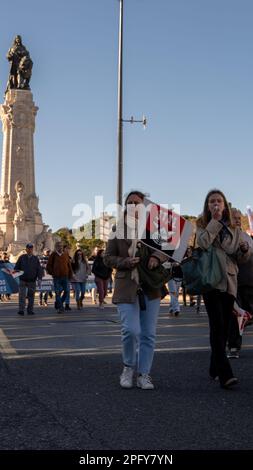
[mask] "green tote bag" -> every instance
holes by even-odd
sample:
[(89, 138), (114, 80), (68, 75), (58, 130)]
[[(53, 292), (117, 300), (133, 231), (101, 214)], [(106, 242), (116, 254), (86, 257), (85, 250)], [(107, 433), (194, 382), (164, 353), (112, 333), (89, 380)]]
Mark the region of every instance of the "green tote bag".
[(181, 266), (183, 273), (183, 280), (187, 293), (191, 295), (197, 295), (206, 293), (216, 288), (222, 279), (224, 274), (219, 258), (218, 259), (216, 248), (210, 245), (208, 249), (204, 250), (197, 248), (193, 250), (192, 256), (183, 260)]

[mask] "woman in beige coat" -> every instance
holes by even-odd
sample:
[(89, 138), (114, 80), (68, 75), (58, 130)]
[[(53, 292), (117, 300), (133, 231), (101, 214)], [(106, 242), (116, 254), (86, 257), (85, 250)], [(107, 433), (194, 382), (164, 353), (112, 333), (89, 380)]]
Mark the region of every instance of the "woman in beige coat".
[[(108, 243), (104, 258), (105, 264), (111, 268), (116, 269), (114, 294), (112, 300), (117, 306), (121, 321), (123, 365), (124, 365), (120, 380), (121, 387), (126, 388), (132, 388), (135, 368), (137, 368), (137, 387), (146, 390), (150, 390), (155, 389), (149, 374), (152, 364), (154, 351), (156, 332), (156, 326), (159, 312), (161, 295), (161, 289), (157, 289), (141, 283), (141, 297), (139, 292), (140, 285), (136, 268), (141, 259), (135, 256), (136, 250), (136, 241), (135, 237), (129, 239), (129, 232), (128, 228), (131, 228), (131, 210), (133, 220), (138, 218), (138, 211), (135, 206), (143, 203), (144, 198), (144, 194), (138, 191), (133, 191), (126, 197), (125, 208), (125, 216), (122, 220), (122, 226), (123, 233), (120, 233), (119, 227), (115, 228), (115, 236), (111, 236)], [(167, 258), (161, 253), (151, 251), (148, 260), (148, 269), (151, 271)]]
[(214, 246), (222, 265), (224, 274), (222, 279), (215, 289), (203, 295), (206, 308), (209, 319), (210, 331), (211, 358), (209, 372), (212, 379), (219, 378), (220, 384), (223, 388), (229, 388), (238, 383), (238, 379), (234, 376), (228, 359), (226, 355), (226, 345), (228, 333), (230, 315), (233, 315), (233, 306), (237, 291), (237, 277), (238, 269), (237, 262), (243, 262), (247, 260), (250, 254), (248, 243), (243, 241), (240, 230), (232, 225), (230, 209), (227, 201), (224, 195), (220, 190), (214, 189), (207, 194), (202, 215), (197, 221), (197, 243), (200, 248), (207, 249), (210, 245)]

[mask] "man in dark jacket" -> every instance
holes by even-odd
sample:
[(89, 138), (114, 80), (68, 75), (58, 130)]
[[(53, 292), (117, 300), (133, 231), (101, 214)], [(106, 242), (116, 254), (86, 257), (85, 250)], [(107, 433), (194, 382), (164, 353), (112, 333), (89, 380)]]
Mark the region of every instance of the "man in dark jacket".
[(33, 309), (34, 301), (36, 286), (36, 280), (42, 278), (42, 271), (38, 257), (33, 254), (33, 244), (29, 243), (26, 246), (26, 254), (21, 255), (18, 259), (13, 270), (18, 271), (23, 271), (23, 273), (20, 277), (19, 286), (19, 308), (18, 315), (24, 315), (25, 306), (26, 300), (26, 293), (28, 298), (27, 315), (34, 315)]

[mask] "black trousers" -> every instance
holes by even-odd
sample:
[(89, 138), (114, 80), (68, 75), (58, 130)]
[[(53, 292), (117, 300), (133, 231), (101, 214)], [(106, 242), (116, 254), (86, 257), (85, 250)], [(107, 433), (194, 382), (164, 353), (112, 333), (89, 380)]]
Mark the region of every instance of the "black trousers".
[(238, 300), (240, 307), (244, 309), (253, 314), (253, 286), (238, 286), (238, 293), (237, 291)]
[[(253, 314), (253, 286), (238, 286), (237, 297), (237, 301), (240, 307)], [(242, 336), (240, 335), (238, 323), (237, 319), (235, 315), (231, 317), (228, 336), (228, 348), (234, 348), (241, 349), (242, 343)]]
[(214, 378), (214, 377), (218, 376), (221, 384), (223, 385), (229, 379), (233, 377), (233, 373), (228, 359), (226, 355), (226, 344), (228, 337), (229, 326), (231, 315), (233, 315), (232, 311), (234, 302), (234, 297), (222, 291), (214, 290), (204, 295), (203, 296), (204, 301), (209, 319), (210, 333), (211, 356), (209, 372), (210, 376)]
[(242, 345), (242, 337), (240, 334), (238, 322), (236, 315), (232, 314), (230, 318), (229, 328), (228, 335), (228, 349), (235, 348), (239, 350), (240, 350)]

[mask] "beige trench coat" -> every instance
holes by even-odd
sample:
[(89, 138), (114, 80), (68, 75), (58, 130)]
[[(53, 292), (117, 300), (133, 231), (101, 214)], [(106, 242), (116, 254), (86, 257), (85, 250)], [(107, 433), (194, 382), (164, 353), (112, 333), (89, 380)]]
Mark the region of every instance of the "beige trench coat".
[(225, 238), (221, 243), (218, 235), (223, 226), (219, 221), (212, 219), (208, 224), (205, 229), (203, 228), (197, 227), (196, 237), (197, 245), (203, 249), (207, 249), (212, 243), (217, 249), (217, 254), (221, 262), (225, 275), (221, 282), (218, 284), (217, 289), (232, 295), (236, 298), (237, 292), (237, 281), (238, 267), (237, 263), (242, 263), (247, 261), (252, 253), (250, 248), (247, 253), (242, 253), (240, 249), (239, 244), (244, 241), (241, 230), (237, 227), (236, 228), (228, 227), (231, 236)]

